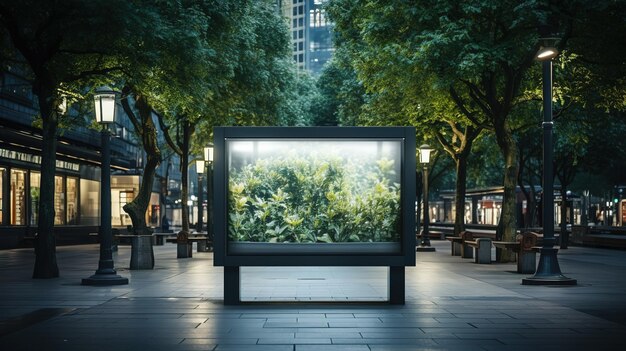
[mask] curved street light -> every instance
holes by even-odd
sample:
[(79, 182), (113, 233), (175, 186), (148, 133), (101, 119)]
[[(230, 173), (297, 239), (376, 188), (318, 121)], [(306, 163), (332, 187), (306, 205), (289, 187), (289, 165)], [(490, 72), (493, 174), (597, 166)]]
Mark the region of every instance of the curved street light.
[[(562, 274), (559, 266), (557, 255), (558, 250), (553, 247), (555, 243), (554, 232), (554, 201), (553, 178), (553, 126), (552, 115), (553, 111), (552, 100), (552, 59), (558, 55), (558, 51), (553, 46), (548, 44), (540, 49), (535, 58), (542, 63), (543, 69), (543, 121), (542, 125), (543, 129), (543, 198), (542, 208), (543, 214), (543, 245), (540, 251), (540, 260), (535, 275), (531, 277), (523, 279), (522, 285), (577, 285), (577, 280), (566, 277)], [(544, 43), (556, 40), (555, 38), (544, 38)]]

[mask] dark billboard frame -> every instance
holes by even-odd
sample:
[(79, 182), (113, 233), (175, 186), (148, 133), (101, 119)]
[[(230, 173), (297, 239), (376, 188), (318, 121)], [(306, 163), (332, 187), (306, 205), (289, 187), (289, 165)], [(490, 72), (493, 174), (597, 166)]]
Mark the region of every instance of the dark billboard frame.
[[(214, 143), (215, 147), (214, 164), (213, 222), (214, 226), (214, 266), (224, 266), (224, 300), (226, 304), (235, 304), (240, 302), (239, 293), (239, 267), (247, 266), (390, 266), (389, 303), (404, 303), (404, 266), (415, 266), (415, 244), (416, 156), (415, 128), (411, 127), (214, 127)], [(301, 141), (312, 140), (351, 140), (381, 141), (388, 140), (401, 141), (401, 175), (400, 179), (401, 215), (400, 249), (397, 254), (387, 253), (383, 254), (357, 253), (347, 255), (341, 253), (277, 255), (267, 254), (233, 254), (228, 251), (227, 225), (228, 193), (228, 174), (226, 140), (238, 139), (260, 141), (267, 140), (275, 141), (280, 139)], [(322, 243), (313, 245), (326, 245)]]

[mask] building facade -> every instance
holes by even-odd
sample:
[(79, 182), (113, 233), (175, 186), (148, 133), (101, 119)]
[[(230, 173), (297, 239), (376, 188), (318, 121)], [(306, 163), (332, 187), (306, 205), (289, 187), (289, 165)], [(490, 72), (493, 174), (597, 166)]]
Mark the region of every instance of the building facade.
[(329, 61), (334, 50), (332, 39), (332, 24), (328, 19), (323, 5), (329, 0), (279, 0), (279, 7), (283, 15), (288, 22), (291, 34), (291, 41), (293, 56), (295, 62), (299, 69), (309, 71), (315, 75), (319, 74), (324, 64)]
[[(40, 173), (42, 139), (40, 129), (33, 124), (38, 113), (38, 108), (30, 86), (22, 71), (10, 70), (0, 73), (0, 249), (30, 246), (37, 229), (41, 171)], [(80, 126), (63, 131), (58, 138), (55, 182), (54, 219), (57, 244), (94, 242), (94, 237), (88, 234), (98, 232), (100, 221), (100, 133)], [(141, 148), (133, 141), (131, 123), (118, 108), (115, 123), (111, 128), (112, 206), (112, 225), (124, 228), (131, 223), (121, 206), (133, 199), (139, 190), (144, 157)], [(160, 226), (161, 212), (160, 185), (155, 184), (146, 216), (149, 225), (156, 227)]]

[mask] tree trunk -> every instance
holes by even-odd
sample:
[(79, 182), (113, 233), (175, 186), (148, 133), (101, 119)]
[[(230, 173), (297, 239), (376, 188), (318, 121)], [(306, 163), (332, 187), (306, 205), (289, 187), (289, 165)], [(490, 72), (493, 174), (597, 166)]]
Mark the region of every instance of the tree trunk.
[(37, 92), (43, 124), (42, 133), (42, 144), (40, 190), (40, 197), (38, 213), (38, 230), (35, 242), (35, 262), (33, 274), (33, 278), (54, 278), (59, 277), (59, 271), (56, 258), (56, 247), (54, 231), (54, 218), (55, 214), (54, 207), (54, 185), (56, 166), (56, 150), (57, 140), (58, 116), (52, 110), (52, 88), (44, 87), (40, 87)]
[(182, 230), (178, 234), (178, 243), (186, 243), (187, 241), (190, 230), (189, 215), (189, 207), (187, 204), (187, 200), (189, 197), (189, 190), (188, 181), (189, 177), (188, 173), (189, 163), (189, 147), (191, 131), (190, 123), (186, 120), (182, 122), (182, 145), (181, 149), (182, 153), (181, 158), (181, 179), (182, 187), (181, 191), (182, 207)]
[(465, 199), (467, 184), (466, 185), (467, 175), (467, 159), (469, 155), (468, 151), (463, 153), (459, 154), (456, 160), (456, 178), (455, 201), (456, 209), (454, 227), (454, 235), (459, 236), (461, 232), (465, 230)]
[(139, 192), (132, 202), (126, 204), (123, 208), (129, 215), (131, 219), (133, 227), (133, 233), (137, 235), (148, 235), (152, 233), (148, 227), (146, 221), (145, 216), (150, 200), (153, 185), (157, 168), (161, 160), (161, 156), (157, 141), (157, 132), (152, 117), (152, 109), (142, 96), (136, 96), (136, 106), (140, 115), (142, 132), (141, 130), (142, 145), (147, 156), (147, 160), (143, 172), (142, 181)]
[[(517, 145), (507, 124), (504, 123), (495, 129), (496, 138), (505, 162), (504, 178), (503, 182), (504, 188), (504, 194), (502, 204), (501, 214), (499, 222), (497, 235), (498, 239), (505, 241), (514, 241), (516, 236), (516, 189), (518, 168), (517, 149)], [(510, 262), (514, 257), (513, 253), (509, 250), (501, 250), (498, 260), (500, 262)]]

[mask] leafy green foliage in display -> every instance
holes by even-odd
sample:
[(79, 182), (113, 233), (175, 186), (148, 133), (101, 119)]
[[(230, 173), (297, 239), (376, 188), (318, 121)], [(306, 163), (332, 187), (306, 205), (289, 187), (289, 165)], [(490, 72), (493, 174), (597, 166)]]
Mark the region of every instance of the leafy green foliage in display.
[(382, 158), (374, 162), (351, 161), (337, 156), (309, 156), (289, 156), (260, 159), (239, 169), (231, 169), (229, 181), (228, 226), (229, 240), (239, 242), (304, 243), (367, 242), (399, 242), (400, 224), (400, 184), (391, 181), (396, 179), (393, 160)]

